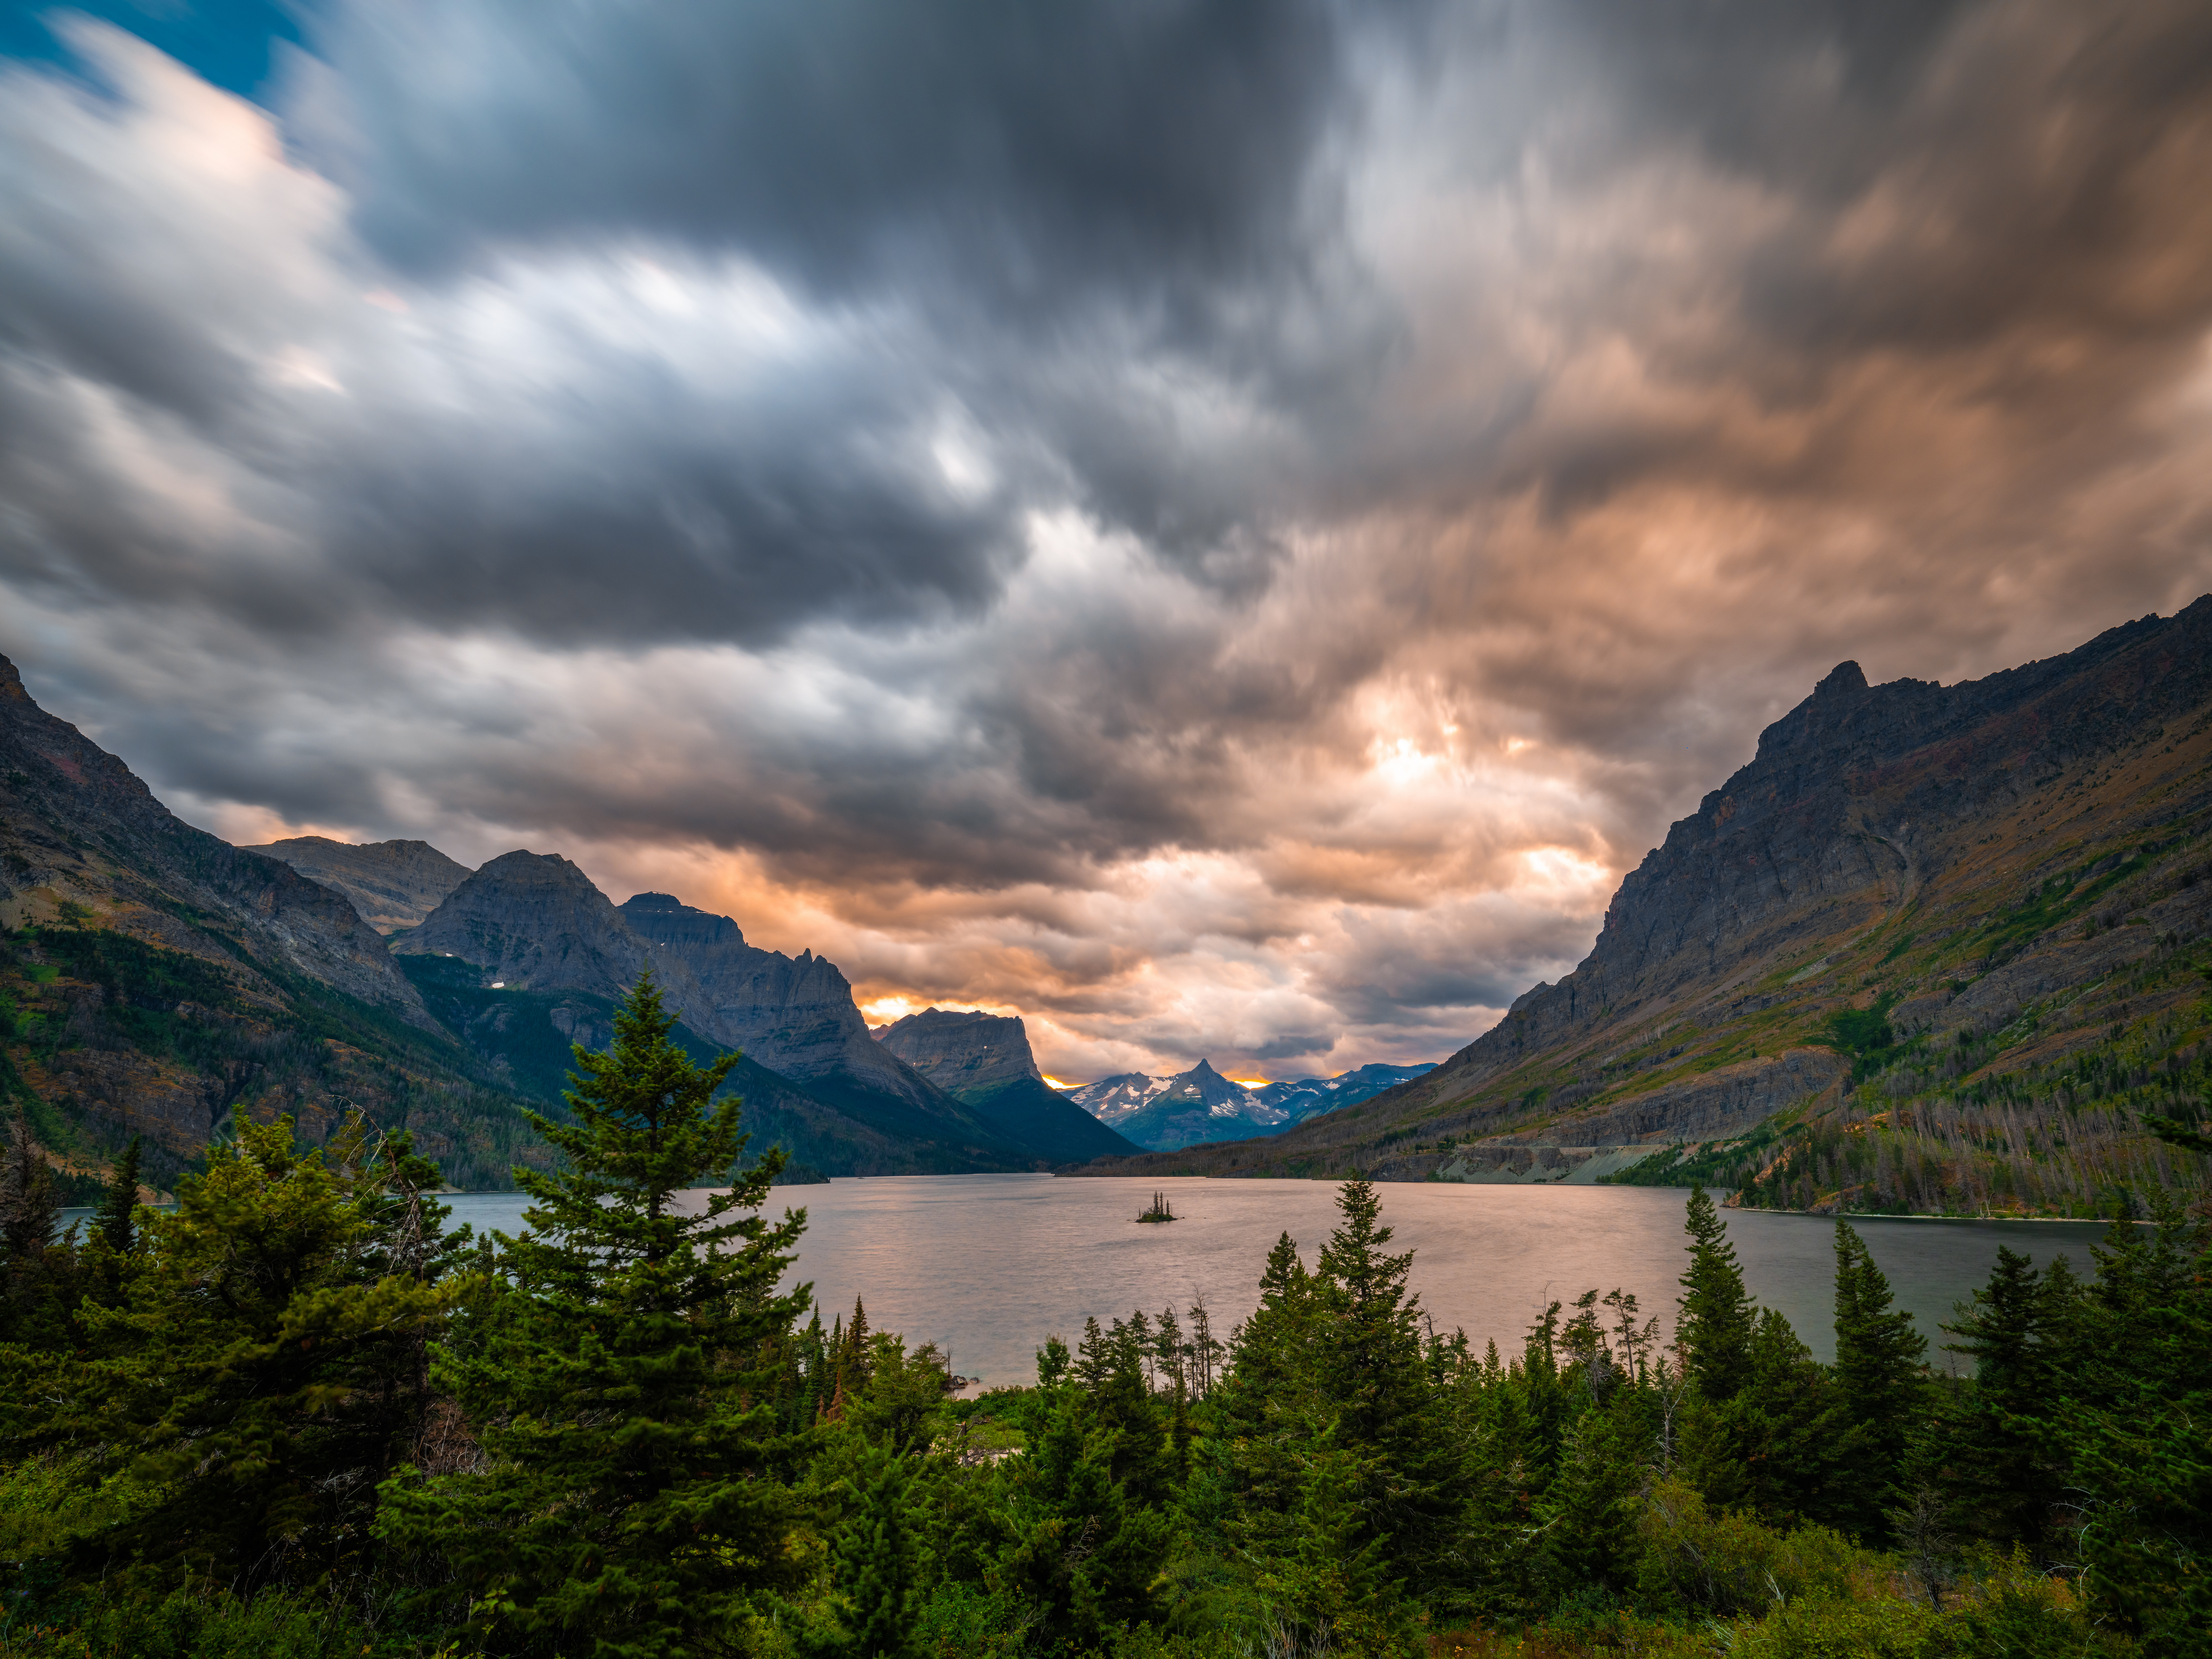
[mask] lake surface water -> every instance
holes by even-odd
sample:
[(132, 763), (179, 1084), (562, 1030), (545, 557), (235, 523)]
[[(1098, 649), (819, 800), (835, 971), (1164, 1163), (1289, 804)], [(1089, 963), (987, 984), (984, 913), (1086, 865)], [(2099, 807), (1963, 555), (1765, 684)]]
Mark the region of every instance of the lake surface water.
[[(768, 1212), (804, 1207), (809, 1218), (793, 1279), (811, 1281), (825, 1321), (863, 1297), (872, 1327), (939, 1344), (957, 1372), (992, 1386), (1033, 1382), (1035, 1352), (1048, 1333), (1075, 1340), (1087, 1315), (1105, 1320), (1173, 1305), (1179, 1317), (1202, 1296), (1219, 1335), (1253, 1310), (1267, 1251), (1283, 1231), (1297, 1240), (1310, 1267), (1336, 1219), (1334, 1183), (1306, 1181), (1069, 1178), (1034, 1174), (848, 1179), (772, 1192)], [(1415, 1252), (1410, 1281), (1439, 1330), (1463, 1328), (1478, 1347), (1491, 1338), (1510, 1356), (1547, 1302), (1624, 1288), (1668, 1329), (1685, 1262), (1685, 1189), (1394, 1183), (1379, 1187), (1394, 1250)], [(2085, 1271), (2103, 1223), (1945, 1221), (1854, 1218), (1855, 1225), (1943, 1366), (1939, 1323), (1988, 1276), (2001, 1243), (2044, 1263), (2063, 1252)], [(1723, 1211), (1750, 1291), (1784, 1313), (1818, 1358), (1832, 1358), (1832, 1223), (1822, 1218)], [(526, 1200), (515, 1193), (453, 1195), (453, 1222), (516, 1233)], [(1135, 1224), (1156, 1186), (1165, 1191), (1179, 1219), (1169, 1224)]]

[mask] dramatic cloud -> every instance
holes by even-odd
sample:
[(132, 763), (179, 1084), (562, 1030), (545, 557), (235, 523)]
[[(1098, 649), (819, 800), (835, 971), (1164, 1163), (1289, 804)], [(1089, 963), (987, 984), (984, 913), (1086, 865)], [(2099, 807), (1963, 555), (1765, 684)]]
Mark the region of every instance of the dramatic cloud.
[(1095, 6), (463, 4), (318, 6), (251, 102), (115, 27), (58, 13), (58, 61), (0, 60), (0, 641), (42, 700), (121, 752), (181, 810), (231, 836), (422, 835), (469, 860), (522, 845), (575, 855), (617, 898), (651, 884), (735, 915), (759, 942), (829, 954), (884, 1015), (933, 1001), (1021, 1011), (1058, 1076), (1188, 1063), (1282, 1073), (1446, 1054), (1583, 952), (1617, 877), (1839, 658), (1879, 678), (1986, 673), (2212, 589), (2212, 19), (2195, 5), (1432, 4), (1379, 9), (1291, 0)]

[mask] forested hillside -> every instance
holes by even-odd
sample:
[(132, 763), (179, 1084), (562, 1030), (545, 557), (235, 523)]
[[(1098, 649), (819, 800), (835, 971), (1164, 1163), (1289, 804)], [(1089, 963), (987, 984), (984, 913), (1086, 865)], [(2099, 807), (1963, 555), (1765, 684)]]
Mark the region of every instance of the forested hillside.
[(5, 1173), (0, 1529), (9, 1658), (516, 1655), (1225, 1659), (1244, 1656), (1849, 1656), (2186, 1657), (2212, 1624), (2212, 1486), (2200, 1431), (2212, 1395), (2212, 1229), (2157, 1198), (2149, 1224), (2119, 1220), (2089, 1261), (2039, 1269), (2009, 1251), (1930, 1349), (1847, 1223), (1835, 1226), (1834, 1364), (1817, 1364), (1784, 1318), (1747, 1297), (1722, 1214), (1700, 1189), (1687, 1199), (1680, 1297), (1664, 1310), (1601, 1286), (1548, 1305), (1515, 1348), (1434, 1329), (1417, 1301), (1376, 1185), (1346, 1182), (1326, 1240), (1280, 1239), (1256, 1273), (1258, 1310), (1225, 1333), (1197, 1305), (1040, 1334), (1036, 1383), (960, 1400), (939, 1351), (778, 1287), (806, 1218), (764, 1216), (773, 1154), (698, 1212), (675, 1194), (726, 1182), (743, 1146), (736, 1107), (713, 1098), (733, 1060), (695, 1067), (649, 988), (622, 1011), (612, 1050), (586, 1063), (573, 1125), (542, 1124), (564, 1164), (531, 1180), (527, 1231), (499, 1246), (447, 1234), (422, 1159), (353, 1121), (320, 1151), (298, 1148), (288, 1123), (249, 1126), (158, 1214), (119, 1184), (88, 1237), (51, 1243), (54, 1195), (40, 1161), (19, 1152)]

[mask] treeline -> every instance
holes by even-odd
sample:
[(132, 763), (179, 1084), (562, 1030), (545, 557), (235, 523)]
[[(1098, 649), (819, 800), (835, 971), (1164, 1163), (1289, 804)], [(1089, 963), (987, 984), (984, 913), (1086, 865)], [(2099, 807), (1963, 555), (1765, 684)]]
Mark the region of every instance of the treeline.
[[(1, 1561), (8, 1576), (0, 1656), (1109, 1656), (1111, 1659), (1468, 1654), (2190, 1656), (2211, 1625), (2212, 1233), (2162, 1199), (2150, 1225), (2117, 1225), (2085, 1273), (2006, 1253), (1947, 1332), (1956, 1368), (1932, 1358), (1854, 1231), (1836, 1229), (1836, 1363), (1816, 1363), (1785, 1320), (1748, 1297), (1719, 1212), (1695, 1191), (1672, 1331), (1621, 1290), (1549, 1306), (1513, 1354), (1431, 1328), (1368, 1183), (1342, 1187), (1338, 1224), (1310, 1259), (1285, 1235), (1265, 1262), (1253, 1315), (1224, 1334), (1202, 1307), (1141, 1314), (1043, 1343), (1035, 1386), (958, 1400), (937, 1350), (871, 1329), (862, 1305), (824, 1328), (805, 1288), (781, 1289), (805, 1215), (763, 1216), (776, 1154), (744, 1167), (735, 1104), (712, 1099), (732, 1059), (695, 1066), (647, 984), (623, 1007), (608, 1053), (579, 1055), (573, 1123), (538, 1125), (564, 1156), (557, 1174), (522, 1174), (532, 1202), (522, 1237), (483, 1241), (447, 1231), (427, 1162), (356, 1121), (322, 1150), (299, 1150), (285, 1125), (246, 1127), (159, 1214), (120, 1181), (84, 1236), (52, 1243), (55, 1195), (25, 1147), (0, 1179)], [(701, 1212), (678, 1195), (732, 1181)]]

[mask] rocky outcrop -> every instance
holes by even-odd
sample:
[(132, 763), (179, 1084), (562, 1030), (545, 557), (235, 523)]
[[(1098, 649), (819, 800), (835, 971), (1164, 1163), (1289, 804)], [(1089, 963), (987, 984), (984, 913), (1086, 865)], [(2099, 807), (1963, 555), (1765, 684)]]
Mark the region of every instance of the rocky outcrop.
[(648, 964), (655, 968), (666, 1004), (699, 1030), (698, 1011), (705, 1000), (687, 971), (659, 963), (610, 901), (572, 861), (556, 854), (515, 851), (490, 860), (466, 878), (420, 925), (392, 941), (394, 954), (453, 957), (477, 965), (489, 981), (538, 992), (574, 989), (615, 1000), (625, 995)]
[(874, 1032), (884, 1048), (1008, 1134), (1057, 1162), (1074, 1162), (1134, 1152), (1139, 1148), (1044, 1083), (1020, 1018), (931, 1008), (905, 1018)]
[(471, 872), (422, 840), (395, 840), (363, 844), (345, 843), (319, 836), (301, 836), (243, 848), (280, 860), (309, 878), (346, 896), (363, 920), (381, 933), (388, 934), (419, 925)]

